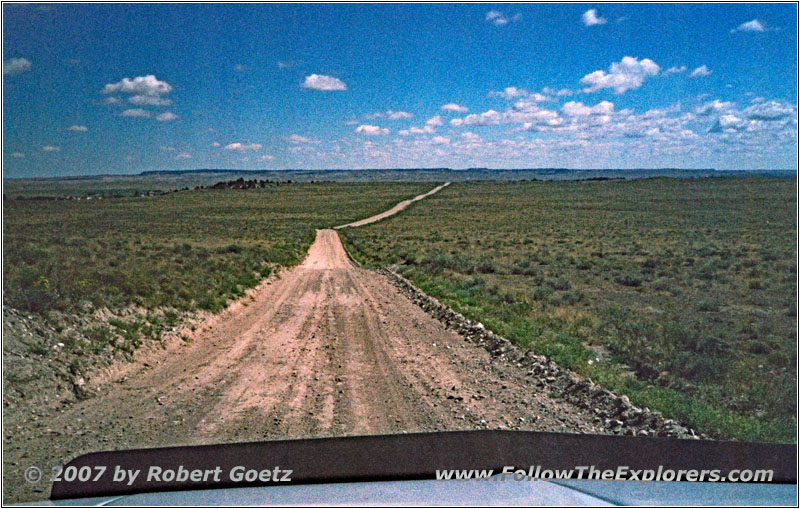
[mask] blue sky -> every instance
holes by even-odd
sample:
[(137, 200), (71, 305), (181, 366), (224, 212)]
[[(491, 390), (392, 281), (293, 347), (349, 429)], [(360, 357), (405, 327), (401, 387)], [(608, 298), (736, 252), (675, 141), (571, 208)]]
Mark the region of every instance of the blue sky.
[(790, 168), (797, 166), (797, 13), (795, 4), (409, 4), (371, 5), (133, 4), (3, 4), (3, 160), (5, 177), (137, 173), (141, 171), (202, 168), (281, 169), (285, 168), (480, 167), (504, 168), (525, 167), (613, 168), (670, 167), (735, 169)]

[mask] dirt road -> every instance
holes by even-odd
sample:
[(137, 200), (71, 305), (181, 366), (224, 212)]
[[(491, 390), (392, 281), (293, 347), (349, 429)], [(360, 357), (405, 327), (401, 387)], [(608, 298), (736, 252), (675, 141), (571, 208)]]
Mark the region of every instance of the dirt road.
[(426, 193), (417, 196), (411, 199), (403, 201), (386, 211), (376, 215), (354, 222), (334, 227), (335, 230), (350, 227), (358, 227), (373, 223), (396, 214), (400, 212), (415, 202), (423, 199), (438, 192), (451, 183), (447, 182)]
[(202, 325), (184, 341), (176, 338), (165, 347), (141, 351), (135, 362), (125, 364), (93, 381), (98, 394), (31, 423), (7, 423), (4, 449), (6, 501), (44, 498), (48, 491), (35, 491), (21, 479), (22, 471), (31, 464), (44, 468), (62, 463), (83, 452), (125, 448), (412, 431), (499, 428), (586, 432), (602, 432), (590, 413), (537, 392), (525, 371), (505, 362), (493, 361), (489, 354), (450, 331), (398, 292), (383, 275), (356, 266), (349, 260), (335, 230), (320, 230), (303, 263), (265, 281), (248, 295)]

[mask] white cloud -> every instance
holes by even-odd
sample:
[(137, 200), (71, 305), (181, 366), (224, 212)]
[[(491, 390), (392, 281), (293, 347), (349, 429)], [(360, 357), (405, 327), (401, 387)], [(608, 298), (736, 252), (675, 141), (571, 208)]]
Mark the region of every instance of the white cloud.
[(763, 32), (767, 30), (765, 24), (757, 19), (753, 19), (753, 20), (743, 23), (734, 29), (731, 30), (731, 33), (740, 32)]
[(121, 116), (125, 117), (144, 118), (148, 118), (151, 116), (149, 111), (139, 108), (135, 109), (128, 109), (119, 114)]
[(776, 121), (790, 118), (796, 116), (797, 112), (797, 108), (788, 104), (774, 101), (760, 101), (742, 110), (742, 112), (748, 119), (762, 121)]
[(13, 75), (20, 74), (26, 72), (30, 70), (32, 66), (31, 62), (25, 58), (11, 58), (3, 62), (3, 75)]
[(721, 101), (715, 99), (714, 101), (707, 102), (702, 105), (696, 107), (694, 111), (698, 116), (707, 116), (716, 113), (728, 111), (732, 110), (735, 106), (733, 102)]
[(258, 160), (262, 162), (274, 161), (274, 156), (270, 155), (261, 155)]
[(233, 70), (236, 72), (240, 72), (244, 70), (245, 69), (244, 65), (240, 64), (236, 64), (235, 66), (234, 64)]
[(660, 68), (656, 63), (649, 59), (645, 58), (641, 60), (626, 55), (619, 63), (612, 63), (608, 72), (600, 70), (593, 72), (583, 77), (579, 82), (590, 86), (583, 91), (588, 92), (593, 92), (607, 88), (614, 89), (614, 93), (621, 94), (628, 90), (639, 88), (648, 76), (654, 76), (659, 73)]
[(122, 102), (119, 98), (114, 96), (109, 96), (111, 97), (108, 97), (102, 101), (102, 104), (109, 105), (119, 104)]
[(712, 74), (712, 71), (709, 70), (705, 64), (694, 69), (689, 75), (689, 77), (693, 78), (702, 77), (708, 76)]
[(187, 152), (179, 152), (175, 157), (176, 160), (183, 160), (190, 159), (193, 157)]
[(599, 16), (596, 9), (590, 9), (582, 13), (581, 20), (585, 26), (591, 26), (604, 24), (608, 21), (604, 18)]
[(517, 21), (522, 18), (520, 14), (515, 14), (509, 18), (501, 12), (496, 10), (489, 10), (485, 16), (485, 20), (491, 23), (496, 26), (503, 26), (513, 21)]
[(313, 142), (314, 141), (310, 138), (302, 136), (295, 134), (293, 134), (288, 137), (288, 141), (293, 144), (309, 144)]
[(572, 116), (604, 115), (608, 115), (614, 111), (614, 104), (608, 101), (602, 101), (594, 106), (590, 107), (580, 102), (570, 101), (563, 105), (561, 110), (565, 115)]
[(160, 122), (167, 122), (172, 121), (177, 119), (178, 117), (177, 115), (173, 113), (168, 111), (160, 114), (156, 116), (156, 120)]
[(356, 133), (369, 136), (382, 135), (386, 135), (390, 132), (388, 128), (380, 128), (379, 126), (369, 125), (366, 124), (358, 126), (355, 130)]
[(677, 74), (685, 72), (688, 68), (685, 66), (674, 66), (662, 72), (662, 75), (667, 76), (673, 74)]
[(11, 155), (12, 157), (17, 158), (24, 158), (25, 156), (25, 154), (17, 151), (18, 152), (12, 152)]
[(507, 87), (502, 91), (490, 91), (488, 96), (498, 96), (508, 100), (518, 97), (526, 96), (530, 93), (527, 90), (518, 88), (513, 86), (511, 87)]
[(255, 151), (260, 150), (262, 146), (256, 143), (249, 144), (237, 142), (228, 144), (223, 148), (226, 150), (240, 152), (251, 151)]
[(139, 106), (168, 106), (173, 102), (169, 99), (156, 96), (140, 95), (134, 95), (127, 100), (132, 104)]
[(221, 145), (221, 143), (214, 141), (216, 142), (212, 142), (211, 145), (213, 147), (220, 147)]
[(440, 136), (436, 136), (431, 139), (431, 142), (436, 145), (446, 145), (450, 143), (450, 139), (446, 137)]
[(88, 130), (89, 129), (85, 126), (81, 125), (73, 125), (67, 128), (68, 131), (79, 132), (87, 132)]
[(503, 116), (498, 112), (494, 110), (489, 110), (480, 114), (472, 114), (468, 115), (462, 119), (458, 118), (450, 120), (450, 124), (457, 127), (463, 125), (485, 126), (490, 125), (495, 125), (499, 124)]
[(426, 121), (425, 125), (428, 126), (439, 126), (444, 125), (442, 121), (441, 116), (437, 115), (435, 116), (430, 118)]
[(454, 112), (463, 113), (469, 110), (467, 107), (454, 103), (448, 103), (440, 107), (441, 110), (449, 112)]
[(60, 147), (56, 146), (48, 145), (42, 147), (42, 151), (47, 152), (57, 152), (61, 150)]
[(167, 94), (172, 91), (172, 87), (167, 82), (158, 80), (154, 75), (146, 75), (131, 79), (125, 78), (116, 83), (106, 84), (101, 92), (105, 94), (116, 93), (122, 93), (140, 96), (158, 97)]
[(277, 61), (277, 66), (280, 68), (289, 68), (293, 66), (294, 65), (290, 62)]
[(344, 82), (334, 77), (315, 74), (311, 74), (305, 78), (305, 80), (301, 85), (301, 87), (320, 91), (340, 91), (347, 90), (347, 87)]
[(380, 118), (386, 118), (390, 120), (394, 120), (407, 119), (413, 118), (413, 114), (403, 111), (398, 111), (388, 110), (385, 112), (378, 112), (365, 116), (369, 119)]
[(544, 87), (541, 91), (545, 94), (553, 96), (568, 96), (573, 95), (573, 91), (569, 89), (564, 89), (556, 90), (550, 87)]

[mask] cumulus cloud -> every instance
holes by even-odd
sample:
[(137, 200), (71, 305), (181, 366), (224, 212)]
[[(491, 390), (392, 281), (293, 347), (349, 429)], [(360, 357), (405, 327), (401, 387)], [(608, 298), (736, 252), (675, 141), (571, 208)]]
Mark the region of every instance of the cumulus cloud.
[(590, 107), (585, 105), (581, 102), (569, 101), (562, 106), (562, 112), (566, 115), (573, 116), (606, 115), (612, 113), (614, 110), (614, 104), (608, 101), (602, 101), (594, 106)]
[(310, 138), (295, 134), (293, 134), (288, 137), (288, 141), (292, 144), (309, 144), (313, 142), (314, 141)]
[(166, 122), (173, 121), (179, 118), (176, 114), (173, 113), (168, 111), (160, 114), (156, 116), (156, 120), (160, 122)]
[(757, 19), (753, 19), (753, 20), (740, 24), (737, 28), (731, 29), (731, 33), (740, 32), (763, 32), (767, 30), (765, 24)]
[(516, 14), (510, 17), (497, 10), (489, 10), (485, 16), (485, 20), (491, 23), (495, 26), (503, 26), (513, 21), (517, 21), (522, 18), (520, 14)]
[(748, 119), (762, 121), (777, 121), (795, 117), (797, 114), (797, 107), (777, 101), (760, 101), (742, 110), (742, 112)]
[(713, 114), (732, 110), (735, 106), (733, 102), (721, 101), (715, 99), (715, 100), (708, 102), (696, 107), (694, 111), (698, 116), (708, 116)]
[(324, 75), (312, 74), (307, 76), (301, 86), (301, 87), (314, 90), (323, 91), (342, 91), (347, 90), (346, 84), (337, 78)]
[(475, 126), (482, 126), (495, 125), (499, 124), (503, 116), (498, 112), (494, 110), (489, 110), (480, 114), (472, 114), (468, 115), (462, 119), (460, 118), (451, 119), (450, 124), (457, 127), (462, 125)]
[(258, 160), (262, 162), (267, 162), (272, 161), (274, 160), (274, 156), (270, 155), (261, 155)]
[(543, 93), (550, 96), (568, 96), (573, 95), (573, 91), (569, 89), (561, 89), (557, 90), (550, 87), (544, 87), (542, 90)]
[(639, 88), (647, 77), (657, 75), (661, 68), (650, 59), (645, 58), (641, 60), (626, 55), (620, 62), (611, 64), (608, 72), (600, 70), (591, 73), (585, 76), (580, 80), (581, 84), (589, 85), (584, 92), (594, 92), (605, 88), (613, 89), (616, 94), (621, 94), (629, 90)]
[(238, 142), (234, 142), (227, 145), (223, 148), (226, 150), (238, 152), (255, 151), (260, 150), (262, 146), (257, 143), (252, 143), (250, 144)]
[(467, 107), (454, 103), (449, 103), (444, 105), (439, 108), (444, 111), (458, 113), (463, 113), (469, 111)]
[(172, 104), (172, 101), (169, 99), (156, 96), (140, 95), (135, 95), (130, 97), (129, 97), (128, 101), (132, 104), (139, 106), (167, 106)]
[(436, 136), (431, 139), (431, 142), (436, 145), (446, 145), (450, 143), (450, 139), (446, 137), (440, 136)]
[(102, 101), (102, 104), (109, 105), (119, 104), (123, 101), (117, 97), (113, 96), (108, 97)]
[(394, 120), (407, 119), (413, 118), (414, 115), (408, 112), (402, 111), (387, 110), (386, 112), (378, 112), (365, 116), (370, 119), (377, 118), (385, 118), (390, 120)]
[(61, 150), (58, 146), (47, 145), (42, 147), (42, 151), (47, 152), (57, 152)]
[(688, 68), (685, 66), (674, 66), (662, 72), (662, 75), (667, 76), (673, 74), (677, 74), (685, 72)]
[(581, 19), (582, 23), (586, 26), (600, 25), (604, 24), (608, 21), (604, 18), (599, 16), (597, 9), (589, 9), (582, 14)]
[(357, 127), (355, 130), (356, 133), (368, 136), (386, 135), (390, 132), (388, 128), (382, 128), (377, 126), (365, 124)]
[(428, 126), (439, 126), (444, 125), (442, 121), (441, 116), (437, 115), (435, 116), (430, 118), (426, 121), (425, 125)]
[(709, 70), (705, 64), (694, 69), (689, 75), (689, 77), (693, 78), (702, 77), (708, 76), (712, 74), (712, 71)]
[(73, 125), (67, 128), (68, 131), (79, 132), (87, 132), (88, 130), (89, 129), (85, 126), (81, 125)]
[(126, 77), (116, 83), (106, 84), (101, 92), (105, 94), (118, 93), (130, 94), (136, 96), (160, 97), (171, 92), (173, 88), (167, 82), (159, 80), (153, 75), (146, 75), (131, 79)]
[(139, 108), (135, 109), (128, 109), (119, 114), (121, 116), (125, 117), (142, 118), (149, 118), (151, 115), (149, 111)]
[(32, 68), (32, 63), (28, 59), (24, 58), (11, 58), (3, 62), (3, 75), (14, 75), (23, 73), (28, 71)]

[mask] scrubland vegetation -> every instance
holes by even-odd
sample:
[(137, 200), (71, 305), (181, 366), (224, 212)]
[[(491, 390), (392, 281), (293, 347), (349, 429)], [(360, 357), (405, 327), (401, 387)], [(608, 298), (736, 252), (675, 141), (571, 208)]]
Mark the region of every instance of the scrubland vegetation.
[(229, 299), (238, 297), (278, 267), (292, 265), (301, 261), (317, 230), (377, 213), (430, 187), (424, 184), (328, 184), (284, 184), (263, 189), (186, 191), (148, 197), (68, 201), (4, 200), (4, 235), (3, 254), (4, 306), (40, 315), (57, 324), (65, 317), (84, 315), (100, 309), (137, 308), (136, 319), (113, 318), (105, 325), (93, 325), (82, 331), (91, 350), (102, 350), (108, 343), (131, 352), (144, 337), (159, 337), (163, 327), (177, 324), (180, 313), (199, 309), (213, 311), (221, 309)]
[(398, 270), (425, 291), (485, 326), (610, 388), (629, 395), (634, 403), (656, 409), (713, 436), (747, 440), (794, 441), (796, 430), (797, 236), (795, 179), (726, 178), (722, 179), (655, 179), (623, 181), (499, 183), (459, 183), (409, 208), (402, 214), (373, 225), (341, 232), (349, 251), (362, 263), (377, 265), (398, 264)]

